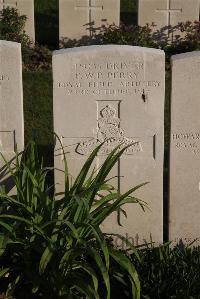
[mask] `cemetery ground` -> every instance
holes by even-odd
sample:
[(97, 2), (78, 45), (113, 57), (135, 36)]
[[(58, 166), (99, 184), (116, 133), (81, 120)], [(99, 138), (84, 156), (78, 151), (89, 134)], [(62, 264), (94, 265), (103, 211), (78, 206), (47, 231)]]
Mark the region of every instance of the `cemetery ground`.
[[(146, 299), (200, 299), (200, 248), (187, 246), (181, 243), (174, 248), (167, 243), (162, 246), (156, 248), (151, 244), (146, 245), (143, 249), (138, 249), (139, 260), (134, 252), (130, 257), (132, 264), (137, 270), (141, 286), (141, 298)], [(64, 298), (58, 290), (62, 288), (63, 281), (55, 278), (60, 278), (60, 268), (57, 267), (58, 261), (64, 251), (61, 237), (59, 246), (54, 249), (58, 256), (53, 256), (47, 255), (47, 259), (43, 258), (39, 272), (39, 255), (46, 244), (46, 238), (41, 248), (40, 238), (38, 243), (34, 243), (35, 235), (40, 232), (33, 231), (31, 236), (33, 241), (33, 246), (27, 254), (26, 249), (22, 254), (16, 245), (11, 255), (7, 257), (10, 268), (7, 272), (12, 273), (0, 281), (0, 290), (4, 291), (9, 282), (11, 282), (11, 290), (18, 278), (19, 269), (21, 270), (22, 276), (22, 282), (16, 289), (15, 293), (10, 292), (7, 296), (2, 295), (0, 298), (5, 299), (9, 299), (14, 298), (19, 299), (34, 298), (51, 299)], [(54, 146), (53, 123), (53, 106), (52, 75), (51, 66), (44, 70), (35, 70), (24, 67), (23, 74), (24, 108), (25, 126), (25, 142), (27, 146), (32, 137), (37, 141), (39, 153), (39, 156), (44, 158), (45, 166), (53, 166), (53, 150)], [(127, 273), (126, 268), (112, 257), (110, 270), (111, 284), (111, 298), (117, 298), (121, 299), (128, 298), (139, 298), (137, 292), (134, 297), (131, 287), (133, 281), (135, 289), (139, 288), (137, 277), (133, 272)], [(170, 70), (167, 66), (166, 73), (165, 127), (165, 150), (164, 187), (165, 211), (167, 211), (168, 205), (166, 200), (168, 196), (168, 165), (170, 109)], [(29, 144), (29, 155), (26, 161), (26, 166), (34, 176), (32, 180), (29, 181), (26, 168), (22, 169), (27, 176), (27, 185), (30, 184), (30, 190), (24, 189), (23, 192), (27, 192), (35, 190), (35, 180), (41, 188), (44, 179), (42, 171), (46, 172), (38, 162), (37, 154), (33, 153), (35, 149)], [(105, 297), (106, 291), (106, 279), (102, 274), (97, 262), (94, 267), (94, 263), (88, 255), (84, 261), (85, 270), (89, 271), (91, 265), (98, 274), (98, 277), (101, 299)], [(48, 217), (46, 211), (49, 209), (47, 196), (45, 201), (37, 205), (37, 213), (44, 217)], [(22, 243), (26, 238), (30, 238), (29, 232), (24, 230), (27, 235), (23, 235), (22, 231), (25, 226), (20, 227), (19, 222), (16, 225), (16, 233), (17, 237), (22, 238)], [(67, 277), (69, 285), (73, 287), (73, 274), (79, 275), (76, 270)], [(53, 174), (48, 172), (47, 177), (47, 186), (51, 185), (53, 181)], [(55, 48), (54, 39), (46, 39), (50, 49)], [(89, 241), (94, 250), (101, 250), (98, 244), (92, 244), (92, 237)], [(49, 0), (49, 10), (55, 8), (56, 2)], [(36, 168), (32, 168), (30, 162), (31, 158), (35, 159)], [(38, 0), (38, 9), (42, 11), (45, 9), (40, 1)], [(55, 10), (52, 11), (52, 20), (53, 24), (56, 18)], [(72, 253), (77, 255), (76, 246), (71, 246)], [(45, 31), (42, 31), (38, 39), (46, 37)], [(178, 48), (172, 49), (173, 53), (182, 51)], [(87, 280), (84, 285), (78, 285), (85, 288), (89, 285)], [(120, 273), (118, 280), (114, 280), (116, 273)], [(23, 261), (16, 259), (18, 252)], [(13, 200), (13, 208), (19, 208)], [(26, 220), (29, 220), (27, 214), (22, 214)], [(53, 34), (56, 34), (57, 29), (54, 25)], [(165, 228), (165, 241), (167, 238), (167, 228)], [(88, 246), (83, 239), (83, 247)], [(124, 244), (122, 241), (120, 249), (123, 249)], [(75, 232), (73, 236), (75, 241), (77, 236)], [(132, 281), (128, 280), (132, 274)], [(40, 20), (42, 20), (43, 14), (41, 13)], [(72, 257), (69, 263), (73, 263)], [(46, 192), (41, 193), (46, 196)], [(168, 215), (164, 215), (166, 220)], [(95, 298), (93, 294), (90, 298)], [(47, 272), (44, 271), (47, 266)], [(84, 298), (79, 296), (75, 298)], [(119, 257), (123, 260), (122, 256)]]

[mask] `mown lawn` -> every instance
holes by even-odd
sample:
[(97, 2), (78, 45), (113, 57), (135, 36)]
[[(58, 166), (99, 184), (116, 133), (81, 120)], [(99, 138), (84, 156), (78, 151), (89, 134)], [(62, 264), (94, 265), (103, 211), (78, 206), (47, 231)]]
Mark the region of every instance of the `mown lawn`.
[(44, 159), (45, 164), (49, 166), (53, 166), (53, 91), (52, 72), (36, 72), (25, 71), (23, 74), (24, 103), (25, 132), (25, 141), (26, 145), (31, 138), (36, 138), (37, 142), (39, 145), (39, 151), (41, 155)]

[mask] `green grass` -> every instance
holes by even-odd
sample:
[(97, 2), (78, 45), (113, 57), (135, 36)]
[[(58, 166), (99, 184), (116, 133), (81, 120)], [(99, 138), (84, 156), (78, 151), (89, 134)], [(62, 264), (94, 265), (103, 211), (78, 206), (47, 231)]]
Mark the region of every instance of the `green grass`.
[[(134, 256), (133, 258), (133, 262), (139, 275), (141, 286), (141, 299), (200, 299), (200, 256), (200, 247), (191, 247), (182, 243), (174, 247), (173, 247), (167, 243), (159, 247), (154, 248), (150, 246), (143, 249), (139, 250), (140, 262), (136, 261)], [(118, 282), (113, 282), (112, 286), (113, 290), (113, 295), (110, 299), (131, 299), (131, 289), (126, 284), (122, 287), (118, 285)], [(126, 282), (126, 275), (122, 277)]]
[[(53, 166), (53, 88), (52, 75), (51, 71), (47, 72), (36, 72), (24, 71), (23, 74), (24, 103), (25, 132), (25, 141), (26, 145), (31, 138), (35, 138), (39, 146), (39, 150), (40, 154), (44, 157), (45, 163), (49, 166)], [(52, 181), (52, 178), (49, 179)]]
[(25, 128), (25, 140), (26, 144), (31, 137), (37, 137), (39, 144), (46, 145), (53, 143), (53, 134), (52, 136), (53, 128), (53, 94), (52, 72), (31, 72), (27, 71), (23, 73), (24, 100)]

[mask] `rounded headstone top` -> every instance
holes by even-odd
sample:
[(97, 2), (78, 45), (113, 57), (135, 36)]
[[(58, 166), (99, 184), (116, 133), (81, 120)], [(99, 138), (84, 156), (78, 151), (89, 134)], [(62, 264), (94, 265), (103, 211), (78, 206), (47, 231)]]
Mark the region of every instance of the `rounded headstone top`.
[(3, 46), (17, 48), (21, 48), (21, 44), (16, 42), (9, 41), (5, 40), (0, 40), (0, 46)]
[(53, 56), (56, 55), (64, 54), (81, 53), (103, 50), (109, 51), (122, 50), (132, 51), (139, 52), (155, 54), (160, 55), (165, 55), (165, 53), (163, 50), (152, 48), (142, 47), (126, 45), (116, 45), (110, 44), (112, 45), (98, 45), (88, 46), (76, 47), (72, 48), (64, 49), (57, 50), (53, 52)]
[(173, 63), (174, 61), (186, 59), (197, 57), (200, 57), (200, 51), (191, 51), (193, 52), (189, 52), (173, 55), (171, 58), (171, 62)]

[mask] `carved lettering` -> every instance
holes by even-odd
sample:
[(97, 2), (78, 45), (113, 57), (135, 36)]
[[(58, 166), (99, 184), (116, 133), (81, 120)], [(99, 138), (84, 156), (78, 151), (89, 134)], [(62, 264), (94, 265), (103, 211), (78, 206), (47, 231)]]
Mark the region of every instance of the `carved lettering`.
[(101, 82), (88, 82), (88, 87), (97, 88), (108, 87), (112, 87), (112, 82), (103, 81)]
[(58, 82), (57, 87), (60, 88), (66, 89), (66, 94), (70, 96), (76, 95), (85, 96), (93, 95), (100, 96), (114, 96), (116, 97), (122, 95), (141, 95), (141, 98), (143, 94), (148, 95), (152, 89), (159, 88), (162, 84), (158, 81), (154, 80), (150, 80), (146, 81), (142, 80), (143, 76), (144, 62), (138, 60), (132, 61), (126, 61), (98, 63), (81, 63), (75, 64), (75, 72), (71, 75), (70, 81), (64, 82)]
[(100, 64), (96, 63), (83, 63), (75, 64), (75, 69), (78, 70), (104, 70), (123, 70), (132, 69), (141, 70), (144, 68), (144, 64), (143, 61), (123, 61), (121, 62), (108, 62)]
[(112, 63), (108, 62), (110, 63), (106, 63), (106, 67), (107, 69), (120, 70), (132, 68), (135, 68), (139, 70), (139, 69), (143, 69), (143, 62), (119, 62), (121, 63), (117, 62)]
[(10, 80), (8, 75), (0, 74), (0, 81), (6, 81)]
[(180, 133), (172, 133), (171, 139), (174, 144), (176, 149), (180, 151), (186, 151), (190, 152), (194, 154), (199, 154), (200, 152), (200, 133), (198, 132), (182, 132)]
[(124, 81), (120, 82), (120, 85), (124, 87), (141, 87), (139, 86), (144, 87), (158, 87), (160, 86), (160, 82), (156, 81), (125, 81), (123, 82)]
[(75, 69), (89, 70), (93, 69), (98, 70), (96, 69), (100, 69), (103, 67), (99, 64), (93, 63), (92, 64), (88, 63), (81, 63), (79, 64), (75, 64)]
[(126, 79), (124, 80), (129, 79), (135, 79), (137, 78), (137, 74), (132, 72), (108, 72), (108, 79)]
[(183, 140), (187, 139), (185, 140), (191, 139), (196, 140), (200, 140), (200, 133), (194, 133), (190, 132), (192, 133), (173, 133), (172, 135), (172, 139), (174, 140), (183, 139), (181, 140), (185, 139)]
[(58, 85), (58, 87), (69, 88), (78, 88), (82, 87), (80, 82), (73, 82), (75, 83), (71, 82), (59, 82)]

